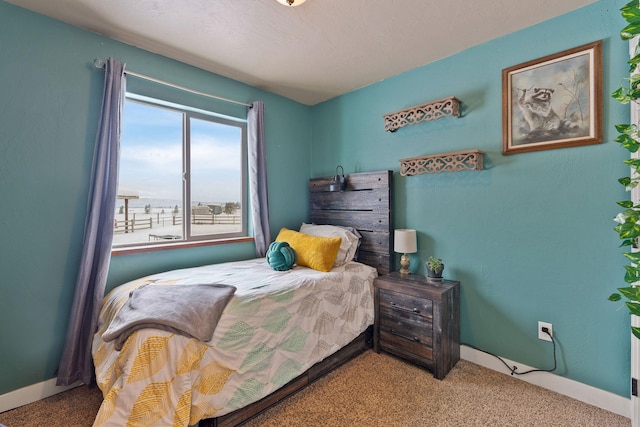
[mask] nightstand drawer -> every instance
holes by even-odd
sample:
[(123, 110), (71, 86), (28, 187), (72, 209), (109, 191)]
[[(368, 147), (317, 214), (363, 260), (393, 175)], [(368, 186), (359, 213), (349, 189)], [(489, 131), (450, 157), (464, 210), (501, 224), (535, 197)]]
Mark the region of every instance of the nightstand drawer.
[(380, 334), (385, 333), (402, 340), (403, 339), (413, 344), (417, 344), (421, 346), (432, 347), (432, 335), (433, 327), (431, 322), (418, 322), (410, 320), (405, 320), (397, 318), (380, 315)]
[(389, 309), (401, 316), (405, 316), (409, 315), (418, 316), (429, 319), (432, 319), (433, 303), (431, 300), (401, 293), (381, 289), (379, 293), (380, 302), (379, 303), (381, 309)]
[(384, 350), (393, 353), (403, 353), (410, 354), (429, 360), (433, 360), (433, 351), (431, 346), (425, 346), (420, 342), (413, 340), (420, 338), (416, 336), (407, 336), (406, 331), (386, 330), (381, 329), (379, 333), (380, 347)]

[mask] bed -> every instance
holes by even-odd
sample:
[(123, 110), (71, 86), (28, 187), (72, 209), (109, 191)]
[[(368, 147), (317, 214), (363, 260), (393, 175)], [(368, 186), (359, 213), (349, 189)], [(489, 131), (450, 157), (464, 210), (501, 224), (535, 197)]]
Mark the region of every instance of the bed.
[[(93, 352), (97, 382), (105, 397), (93, 426), (137, 425), (212, 426), (238, 425), (370, 347), (373, 318), (372, 282), (377, 275), (389, 272), (393, 267), (391, 226), (392, 222), (391, 170), (347, 175), (347, 189), (342, 192), (328, 192), (332, 176), (310, 179), (310, 222), (316, 226), (328, 225), (349, 228), (361, 236), (356, 259), (333, 265), (327, 273), (298, 265), (287, 271), (273, 270), (264, 258), (170, 271), (135, 280), (114, 289), (104, 299), (97, 333), (94, 337)], [(130, 296), (151, 286), (186, 289), (208, 283), (234, 287), (235, 291), (224, 308), (210, 340), (198, 340), (170, 330), (146, 328), (133, 331), (117, 351), (119, 340), (104, 340)]]

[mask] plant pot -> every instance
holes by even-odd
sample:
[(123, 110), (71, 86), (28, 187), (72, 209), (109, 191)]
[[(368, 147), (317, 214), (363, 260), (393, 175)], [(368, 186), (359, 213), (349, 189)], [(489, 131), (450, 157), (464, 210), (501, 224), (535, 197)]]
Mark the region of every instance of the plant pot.
[(427, 266), (426, 268), (427, 274), (427, 278), (431, 280), (442, 280), (443, 278), (442, 274), (444, 269), (444, 265), (442, 265), (442, 267), (439, 272), (435, 272)]

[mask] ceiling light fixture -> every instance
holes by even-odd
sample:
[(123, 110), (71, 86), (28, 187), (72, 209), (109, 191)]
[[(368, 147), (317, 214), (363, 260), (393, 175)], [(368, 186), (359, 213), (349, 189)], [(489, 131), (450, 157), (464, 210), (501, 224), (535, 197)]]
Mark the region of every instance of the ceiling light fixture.
[(307, 0), (276, 0), (280, 3), (286, 6), (298, 6), (305, 2)]

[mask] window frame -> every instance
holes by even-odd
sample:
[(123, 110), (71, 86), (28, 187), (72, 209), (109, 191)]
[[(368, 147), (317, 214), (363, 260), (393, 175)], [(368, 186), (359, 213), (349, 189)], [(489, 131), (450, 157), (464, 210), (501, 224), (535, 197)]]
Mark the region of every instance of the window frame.
[[(133, 102), (156, 108), (162, 108), (182, 114), (182, 171), (182, 190), (183, 232), (184, 238), (180, 240), (175, 240), (127, 243), (115, 245), (112, 242), (112, 255), (117, 255), (173, 249), (250, 241), (254, 239), (248, 234), (248, 219), (249, 215), (248, 202), (248, 152), (247, 119), (229, 116), (160, 99), (128, 92), (125, 96), (125, 111), (127, 102)], [(241, 231), (213, 234), (192, 235), (191, 218), (191, 154), (191, 119), (195, 119), (235, 127), (240, 130), (240, 159), (241, 193), (239, 200), (241, 204)]]

